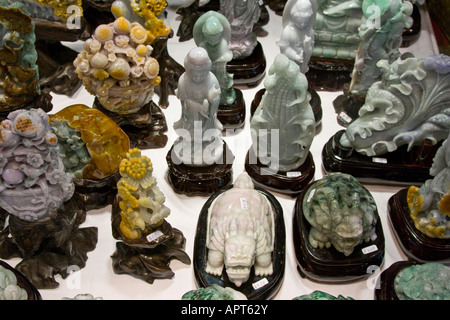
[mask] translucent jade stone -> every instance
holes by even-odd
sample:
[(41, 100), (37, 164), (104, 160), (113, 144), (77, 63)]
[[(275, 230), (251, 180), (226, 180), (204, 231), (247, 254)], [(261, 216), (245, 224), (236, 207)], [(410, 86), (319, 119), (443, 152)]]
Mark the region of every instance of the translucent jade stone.
[(121, 161), (126, 158), (126, 154), (130, 148), (130, 142), (126, 133), (111, 119), (100, 111), (81, 104), (76, 104), (65, 108), (57, 113), (50, 116), (49, 121), (51, 125), (56, 121), (61, 120), (66, 120), (69, 126), (73, 128), (78, 132), (90, 155), (90, 162), (83, 168), (81, 178), (99, 180), (118, 172), (119, 166)]

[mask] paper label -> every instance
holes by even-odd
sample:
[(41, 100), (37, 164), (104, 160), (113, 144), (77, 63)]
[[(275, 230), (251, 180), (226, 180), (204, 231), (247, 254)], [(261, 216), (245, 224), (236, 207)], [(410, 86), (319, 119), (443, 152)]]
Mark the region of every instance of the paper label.
[(248, 210), (248, 207), (246, 198), (240, 198), (241, 209), (242, 208), (244, 210)]
[(158, 230), (148, 235), (146, 238), (148, 242), (151, 242), (156, 240), (164, 234), (160, 231)]
[(386, 158), (374, 157), (372, 158), (372, 162), (376, 163), (380, 163), (385, 164), (387, 163), (387, 159)]
[(367, 254), (377, 251), (378, 249), (376, 245), (372, 245), (367, 247), (366, 247), (362, 249), (362, 252), (365, 254)]
[(345, 122), (350, 123), (352, 120), (353, 119), (344, 112), (340, 112), (339, 115), (339, 117), (343, 119)]
[(256, 290), (257, 290), (263, 287), (269, 283), (269, 281), (265, 278), (262, 279), (254, 283), (252, 283), (252, 287)]
[(292, 171), (294, 172), (287, 172), (286, 175), (287, 177), (292, 178), (300, 177), (301, 176), (301, 172), (297, 171)]

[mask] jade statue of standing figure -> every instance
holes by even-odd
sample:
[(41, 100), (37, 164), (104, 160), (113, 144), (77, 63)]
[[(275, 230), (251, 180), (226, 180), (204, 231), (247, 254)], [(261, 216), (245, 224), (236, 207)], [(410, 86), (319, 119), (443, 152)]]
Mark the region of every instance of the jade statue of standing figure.
[(317, 5), (315, 0), (289, 0), (286, 4), (283, 14), (283, 30), (280, 38), (277, 43), (280, 48), (281, 53), (285, 54), (289, 58), (299, 64), (301, 72), (305, 74), (309, 70), (308, 63), (312, 55), (314, 44), (314, 31), (313, 27), (316, 19)]
[[(252, 146), (249, 157), (249, 165), (254, 164), (255, 155), (259, 163), (265, 166), (266, 175), (272, 175), (281, 174), (284, 180), (286, 176), (298, 178), (305, 177), (311, 178), (312, 159), (309, 150), (315, 134), (315, 117), (309, 102), (311, 98), (308, 92), (308, 83), (304, 74), (300, 72), (300, 67), (281, 52), (276, 57), (264, 82), (266, 90), (259, 105), (252, 118), (251, 123)], [(246, 168), (253, 179), (259, 179), (258, 174), (253, 174)], [(304, 163), (308, 168), (299, 169)]]
[(402, 43), (402, 36), (404, 29), (412, 26), (412, 20), (411, 16), (413, 7), (410, 1), (400, 0), (387, 1), (385, 0), (365, 0), (362, 7), (363, 11), (363, 16), (359, 30), (360, 42), (355, 60), (355, 64), (349, 89), (350, 94), (364, 95), (370, 86), (381, 78), (382, 71), (376, 65), (379, 60), (388, 60), (390, 64), (397, 59), (400, 55), (399, 49)]
[(194, 25), (193, 34), (196, 45), (205, 48), (212, 62), (211, 71), (216, 77), (219, 82), (221, 90), (220, 104), (218, 112), (218, 118), (221, 122), (224, 128), (236, 128), (242, 126), (245, 120), (245, 103), (242, 93), (239, 89), (233, 87), (233, 75), (227, 71), (227, 63), (233, 59), (233, 53), (228, 47), (231, 35), (231, 28), (227, 18), (220, 13), (213, 11), (208, 11), (199, 18)]
[(233, 57), (233, 53), (228, 47), (231, 35), (231, 28), (227, 19), (220, 13), (213, 11), (209, 11), (200, 17), (194, 25), (193, 34), (195, 42), (197, 46), (205, 48), (212, 62), (211, 71), (219, 81), (221, 89), (221, 104), (232, 104), (236, 97), (233, 87), (233, 75), (227, 72), (226, 67), (227, 62), (231, 61)]
[[(180, 137), (174, 144), (174, 151), (176, 156), (182, 163), (190, 165), (208, 165), (213, 163), (222, 156), (222, 140), (220, 136), (222, 128), (222, 124), (217, 120), (217, 115), (220, 99), (220, 85), (217, 79), (211, 71), (211, 61), (208, 56), (207, 52), (204, 48), (198, 47), (191, 50), (186, 57), (185, 62), (186, 71), (180, 78), (178, 87), (177, 96), (180, 100), (182, 105), (182, 112), (181, 119), (174, 123), (174, 128)], [(209, 146), (211, 153), (205, 153), (207, 145)]]
[(390, 64), (400, 57), (400, 53), (399, 49), (402, 43), (402, 35), (405, 29), (411, 27), (413, 20), (411, 17), (413, 10), (413, 6), (411, 2), (407, 0), (394, 0), (390, 1), (382, 0), (364, 0), (362, 6), (363, 16), (359, 30), (360, 42), (358, 47), (350, 82), (343, 87), (343, 95), (337, 97), (333, 103), (335, 109), (338, 116), (338, 122), (345, 127), (352, 122), (358, 117), (358, 112), (364, 103), (364, 99), (370, 86), (381, 79), (382, 75), (382, 71), (377, 65), (378, 61), (383, 60), (387, 60)]
[[(195, 185), (196, 192), (208, 194), (215, 191), (217, 186), (231, 182), (231, 168), (232, 160), (228, 158), (228, 151), (225, 141), (221, 139), (222, 124), (217, 118), (221, 92), (219, 82), (211, 70), (212, 63), (206, 50), (201, 47), (194, 47), (187, 55), (184, 62), (186, 71), (181, 76), (178, 83), (177, 96), (182, 105), (181, 117), (173, 126), (179, 138), (175, 141), (167, 156), (169, 167), (169, 180), (177, 191), (190, 193), (191, 181), (200, 180)], [(202, 181), (209, 185), (202, 188)]]
[(253, 26), (259, 19), (261, 11), (259, 4), (259, 0), (235, 0), (231, 1), (227, 0), (220, 0), (220, 12), (229, 20), (231, 27), (231, 38), (229, 46), (233, 54), (233, 59), (238, 59), (247, 57), (251, 55), (257, 44), (257, 40), (256, 36), (253, 32)]

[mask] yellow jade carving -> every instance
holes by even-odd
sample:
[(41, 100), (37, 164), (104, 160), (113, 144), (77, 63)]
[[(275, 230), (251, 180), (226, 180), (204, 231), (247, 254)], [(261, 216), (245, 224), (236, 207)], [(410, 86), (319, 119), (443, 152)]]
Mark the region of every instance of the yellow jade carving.
[(48, 5), (52, 7), (54, 10), (55, 15), (64, 20), (65, 21), (74, 14), (74, 11), (69, 9), (70, 6), (77, 6), (79, 9), (79, 11), (76, 11), (75, 14), (79, 14), (79, 16), (82, 16), (82, 0), (34, 0), (37, 2), (44, 6), (44, 5)]
[(144, 234), (160, 226), (163, 222), (164, 218), (170, 214), (170, 210), (164, 205), (165, 197), (157, 186), (156, 179), (152, 176), (153, 168), (151, 161), (148, 157), (141, 155), (141, 150), (134, 148), (129, 150), (126, 159), (122, 160), (120, 167), (121, 178), (117, 185), (120, 200), (119, 204), (121, 211), (122, 220), (120, 224), (120, 230), (123, 236), (129, 239), (134, 240), (139, 238)]

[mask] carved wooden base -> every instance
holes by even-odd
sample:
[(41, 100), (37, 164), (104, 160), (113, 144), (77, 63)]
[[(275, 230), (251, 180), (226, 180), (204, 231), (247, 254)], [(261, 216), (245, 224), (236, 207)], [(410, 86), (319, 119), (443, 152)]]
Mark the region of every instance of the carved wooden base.
[(11, 215), (9, 217), (9, 225), (0, 235), (0, 257), (6, 259), (14, 257), (23, 257), (22, 261), (16, 266), (17, 270), (24, 274), (35, 287), (41, 289), (50, 289), (58, 287), (59, 283), (55, 281), (54, 276), (59, 273), (64, 279), (68, 276), (75, 266), (81, 269), (85, 266), (87, 259), (87, 253), (95, 249), (97, 242), (97, 227), (78, 228), (80, 224), (84, 222), (86, 214), (83, 204), (75, 194), (70, 201), (64, 202), (64, 207), (58, 210), (54, 218), (43, 222), (28, 222)]
[(349, 84), (345, 84), (343, 87), (343, 94), (338, 96), (333, 102), (334, 109), (337, 114), (337, 121), (341, 126), (346, 127), (355, 120), (359, 117), (358, 113), (360, 109), (365, 103), (365, 95), (356, 95), (350, 94), (348, 90)]
[(72, 178), (75, 185), (75, 191), (83, 203), (84, 207), (86, 211), (100, 209), (112, 204), (115, 197), (117, 193), (117, 183), (120, 179), (120, 175), (117, 171), (116, 174), (110, 176), (106, 178), (99, 180), (84, 179), (76, 178)]
[(167, 130), (167, 125), (165, 117), (161, 109), (152, 101), (151, 101), (141, 108), (138, 112), (130, 114), (117, 114), (106, 109), (99, 103), (97, 98), (95, 98), (93, 107), (99, 110), (116, 122), (129, 137), (130, 141), (130, 147), (132, 148), (136, 147), (141, 149), (164, 148), (168, 139), (165, 133)]
[(192, 196), (196, 195), (203, 196), (209, 196), (228, 185), (232, 182), (232, 165), (235, 158), (224, 141), (223, 154), (221, 163), (217, 163), (209, 166), (189, 166), (182, 163), (180, 165), (173, 162), (172, 155), (173, 145), (166, 157), (169, 170), (168, 171), (168, 180), (175, 192)]
[(204, 205), (200, 213), (197, 225), (197, 232), (195, 236), (194, 249), (194, 271), (195, 277), (198, 287), (206, 287), (215, 284), (225, 287), (230, 287), (245, 294), (248, 300), (259, 300), (270, 299), (274, 297), (281, 286), (284, 277), (285, 263), (285, 226), (282, 207), (276, 198), (268, 192), (262, 189), (256, 188), (259, 192), (265, 195), (271, 204), (275, 214), (275, 235), (274, 250), (272, 254), (273, 268), (274, 269), (272, 275), (262, 277), (254, 275), (254, 269), (252, 266), (249, 280), (237, 288), (229, 279), (224, 269), (222, 276), (216, 276), (206, 273), (206, 267), (208, 251), (206, 244), (208, 225), (208, 211), (213, 201), (227, 190), (233, 186), (227, 186), (211, 196)]
[(233, 104), (220, 105), (219, 107), (217, 116), (219, 121), (220, 121), (225, 129), (236, 129), (240, 128), (244, 125), (245, 121), (246, 111), (245, 105), (245, 101), (243, 97), (242, 91), (236, 88), (235, 87), (236, 98)]
[[(311, 96), (310, 105), (311, 105), (316, 123), (316, 130), (321, 127), (322, 115), (323, 115), (322, 108), (321, 100), (319, 95), (316, 91), (316, 90), (312, 88), (308, 88), (308, 92), (309, 92)], [(267, 89), (263, 88), (258, 91), (255, 95), (253, 102), (252, 100), (251, 108), (250, 112), (252, 117), (254, 113), (259, 105), (264, 94), (266, 90)]]
[(41, 109), (48, 113), (49, 112), (53, 109), (52, 101), (52, 97), (51, 95), (47, 93), (41, 92), (41, 94), (37, 96), (34, 100), (26, 105), (27, 106), (13, 108), (4, 106), (0, 106), (0, 121), (2, 121), (6, 119), (11, 112), (16, 110), (23, 109), (29, 110), (30, 109)]
[(181, 231), (172, 227), (165, 219), (160, 226), (138, 239), (132, 240), (123, 237), (120, 231), (120, 223), (122, 219), (120, 215), (121, 210), (119, 206), (119, 197), (116, 195), (112, 207), (112, 229), (113, 237), (120, 241), (116, 243), (116, 250), (112, 256), (113, 264), (113, 269), (116, 274), (127, 274), (138, 278), (151, 284), (157, 279), (169, 279), (173, 278), (175, 274), (169, 267), (171, 260), (176, 259), (190, 266), (191, 260), (184, 250), (186, 240)]
[(411, 259), (418, 262), (450, 262), (450, 239), (442, 239), (432, 238), (426, 235), (416, 228), (413, 221), (410, 216), (410, 211), (407, 202), (407, 188), (401, 190), (391, 197), (388, 202), (388, 217), (396, 237), (400, 246), (406, 255)]
[(297, 168), (289, 172), (282, 172), (270, 173), (272, 172), (270, 168), (260, 163), (256, 157), (253, 148), (250, 148), (246, 156), (245, 163), (245, 169), (246, 171), (252, 179), (255, 185), (268, 190), (284, 194), (294, 197), (298, 196), (300, 193), (309, 182), (314, 179), (315, 169), (314, 161), (311, 153), (309, 152), (305, 162)]
[(261, 82), (264, 77), (266, 68), (266, 61), (262, 46), (259, 42), (258, 42), (252, 54), (246, 58), (240, 59), (233, 59), (227, 63), (227, 72), (233, 74), (234, 85), (245, 85), (249, 87), (256, 87)]
[(305, 188), (297, 199), (294, 207), (293, 230), (294, 247), (295, 251), (298, 271), (302, 277), (306, 277), (316, 282), (333, 283), (340, 283), (351, 282), (367, 278), (372, 275), (376, 267), (381, 267), (384, 259), (385, 241), (382, 226), (379, 218), (376, 227), (377, 238), (372, 241), (363, 243), (355, 247), (353, 253), (346, 257), (343, 253), (337, 251), (334, 247), (326, 248), (315, 248), (310, 245), (308, 238), (311, 227), (303, 214), (302, 205), (304, 197), (308, 188)]
[(307, 78), (309, 86), (319, 91), (321, 90), (326, 91), (341, 91), (346, 83), (350, 82), (354, 64), (354, 60), (348, 60), (327, 58), (311, 57), (311, 58), (308, 64), (309, 68), (308, 72), (305, 74)]
[(344, 134), (345, 130), (341, 130), (331, 137), (328, 142), (324, 145), (322, 152), (322, 159), (323, 167), (326, 172), (341, 172), (350, 174), (362, 182), (372, 183), (379, 182), (404, 185), (421, 184), (432, 177), (429, 173), (433, 159), (442, 142), (438, 143), (434, 146), (428, 141), (424, 141), (423, 145), (414, 147), (408, 152), (406, 145), (399, 147), (396, 151), (375, 157), (368, 157), (357, 152), (352, 148), (343, 147), (340, 143), (340, 137)]

